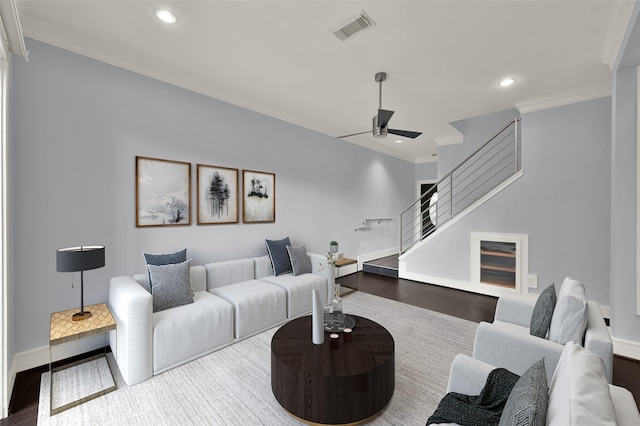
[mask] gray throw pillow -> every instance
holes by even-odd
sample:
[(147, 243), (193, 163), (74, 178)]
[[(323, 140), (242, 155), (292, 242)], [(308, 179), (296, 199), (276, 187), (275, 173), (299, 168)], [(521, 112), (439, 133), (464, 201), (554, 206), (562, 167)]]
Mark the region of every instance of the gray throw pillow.
[(192, 303), (194, 302), (193, 296), (191, 288), (190, 275), (191, 259), (181, 263), (165, 265), (148, 265), (149, 274), (154, 284), (152, 288), (153, 304), (153, 312), (157, 312), (179, 306)]
[(290, 259), (292, 265), (293, 275), (296, 276), (312, 272), (311, 262), (307, 254), (306, 249), (304, 245), (298, 246), (286, 246)]
[(527, 369), (516, 383), (511, 392), (507, 400), (500, 419), (499, 426), (544, 426), (546, 423), (546, 418), (548, 403), (548, 391), (546, 371), (543, 358)]
[(288, 252), (286, 247), (291, 245), (288, 237), (281, 240), (264, 240), (272, 263), (274, 274), (277, 276), (283, 274), (292, 272), (292, 267)]
[[(185, 262), (187, 259), (187, 254), (186, 256), (187, 249), (185, 248), (174, 253), (160, 254), (156, 254), (142, 253), (145, 259), (146, 265), (154, 265), (158, 266), (162, 265), (175, 264)], [(147, 267), (148, 279), (148, 287), (143, 285), (144, 288), (151, 293), (153, 284), (152, 280)]]
[(543, 291), (538, 298), (533, 310), (530, 322), (530, 334), (537, 337), (546, 338), (546, 336), (550, 326), (556, 302), (556, 293), (554, 284), (553, 283)]

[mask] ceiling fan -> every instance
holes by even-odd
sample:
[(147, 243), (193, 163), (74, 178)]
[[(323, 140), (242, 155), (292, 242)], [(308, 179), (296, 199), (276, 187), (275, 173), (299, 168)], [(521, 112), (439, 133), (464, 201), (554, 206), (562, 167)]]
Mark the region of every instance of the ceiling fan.
[[(372, 118), (372, 132), (374, 137), (382, 138), (387, 136), (388, 133), (414, 139), (422, 134), (421, 132), (393, 129), (388, 128), (388, 123), (395, 111), (393, 111), (382, 109), (382, 82), (386, 81), (387, 75), (385, 72), (379, 72), (375, 74), (375, 81), (379, 83), (379, 107), (377, 115)], [(340, 136), (337, 138), (342, 138), (369, 133), (369, 131), (366, 131), (357, 133)]]

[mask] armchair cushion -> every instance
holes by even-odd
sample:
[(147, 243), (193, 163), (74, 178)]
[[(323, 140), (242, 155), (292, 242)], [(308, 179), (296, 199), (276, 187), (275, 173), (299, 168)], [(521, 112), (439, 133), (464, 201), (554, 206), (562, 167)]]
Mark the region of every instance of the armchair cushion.
[(551, 323), (553, 313), (556, 303), (556, 293), (554, 284), (553, 283), (545, 289), (540, 295), (534, 307), (530, 323), (530, 334), (545, 339)]
[(548, 398), (547, 376), (543, 358), (527, 369), (516, 383), (511, 392), (507, 400), (501, 416), (499, 426), (544, 426), (546, 421)]
[(515, 373), (521, 375), (532, 365), (544, 357), (547, 375), (547, 384), (551, 381), (553, 373), (563, 350), (563, 345), (530, 335), (528, 327), (524, 327), (512, 324), (497, 321), (493, 323), (481, 322), (477, 328), (473, 351), (473, 358), (497, 366), (506, 368)]
[(578, 345), (573, 342), (568, 342), (565, 346), (551, 382), (549, 390), (549, 401), (547, 425), (552, 426), (560, 425), (565, 426), (589, 426), (596, 426), (617, 425), (615, 410), (607, 381), (604, 365), (601, 358)]
[(562, 344), (572, 341), (582, 344), (587, 323), (587, 301), (583, 284), (579, 281), (568, 277), (563, 281), (551, 322), (549, 333), (549, 340)]

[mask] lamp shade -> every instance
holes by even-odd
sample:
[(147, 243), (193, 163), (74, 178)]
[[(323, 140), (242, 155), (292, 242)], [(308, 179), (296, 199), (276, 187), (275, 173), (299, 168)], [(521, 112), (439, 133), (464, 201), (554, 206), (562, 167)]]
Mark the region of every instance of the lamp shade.
[(82, 246), (80, 247), (73, 247), (58, 249), (56, 253), (56, 266), (57, 272), (72, 272), (89, 270), (99, 268), (105, 266), (105, 246)]

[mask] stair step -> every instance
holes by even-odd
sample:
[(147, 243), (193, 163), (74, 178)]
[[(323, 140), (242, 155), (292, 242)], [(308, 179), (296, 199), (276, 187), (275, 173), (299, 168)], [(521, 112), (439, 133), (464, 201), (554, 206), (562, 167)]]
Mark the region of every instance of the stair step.
[(397, 256), (391, 256), (384, 258), (371, 261), (363, 263), (363, 271), (380, 275), (397, 278), (399, 277), (398, 268), (398, 261)]
[(378, 265), (373, 265), (363, 264), (363, 271), (380, 275), (398, 278), (399, 274), (397, 269), (390, 268), (377, 266)]

